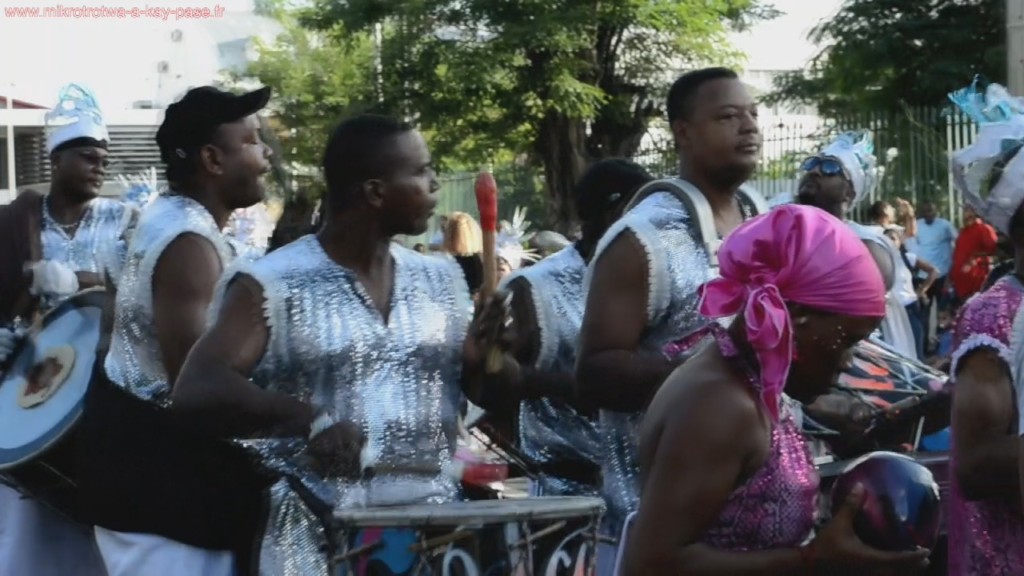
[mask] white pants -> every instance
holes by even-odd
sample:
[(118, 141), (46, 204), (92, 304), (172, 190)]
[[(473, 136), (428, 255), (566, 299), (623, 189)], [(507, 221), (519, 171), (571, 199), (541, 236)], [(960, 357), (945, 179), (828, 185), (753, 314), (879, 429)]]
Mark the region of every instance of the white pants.
[(228, 551), (208, 550), (191, 546), (156, 535), (117, 532), (95, 527), (95, 540), (99, 548), (109, 576), (235, 576), (235, 566), (233, 554)]
[(8, 486), (0, 485), (0, 574), (7, 576), (106, 576), (106, 571), (89, 528), (75, 523), (39, 502), (27, 498)]

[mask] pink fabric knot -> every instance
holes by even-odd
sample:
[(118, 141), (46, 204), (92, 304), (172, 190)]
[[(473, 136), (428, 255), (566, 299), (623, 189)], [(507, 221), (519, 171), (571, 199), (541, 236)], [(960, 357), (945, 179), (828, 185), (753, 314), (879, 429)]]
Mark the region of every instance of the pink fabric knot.
[[(776, 285), (747, 286), (727, 278), (718, 278), (707, 283), (701, 287), (701, 314), (712, 318), (734, 316), (743, 312), (747, 338), (757, 357), (763, 382), (785, 382), (790, 363), (784, 358), (792, 358), (793, 344), (789, 313), (781, 293)], [(765, 385), (761, 392), (761, 398), (774, 421), (778, 420), (781, 389)]]
[(885, 314), (885, 290), (878, 267), (860, 239), (845, 223), (816, 208), (791, 204), (781, 206), (740, 226), (725, 241), (718, 255), (721, 277), (705, 283), (700, 290), (700, 313), (709, 318), (721, 318), (743, 314), (747, 341), (754, 350), (759, 364), (763, 399), (770, 414), (777, 421), (780, 400), (794, 355), (793, 331), (787, 302), (796, 303), (829, 313), (880, 318)]

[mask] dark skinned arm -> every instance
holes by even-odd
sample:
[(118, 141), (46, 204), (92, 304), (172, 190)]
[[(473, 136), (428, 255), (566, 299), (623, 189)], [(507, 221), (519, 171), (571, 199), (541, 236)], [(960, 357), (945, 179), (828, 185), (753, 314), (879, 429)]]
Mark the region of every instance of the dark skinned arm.
[(938, 271), (933, 265), (922, 258), (918, 257), (915, 266), (915, 271), (922, 271), (926, 273), (927, 277), (924, 282), (919, 288), (917, 292), (919, 297), (923, 297), (937, 280), (938, 276)]
[(641, 339), (647, 327), (648, 283), (648, 265), (646, 253), (632, 232), (624, 231), (607, 248), (595, 263), (580, 335), (580, 350), (576, 368), (577, 396), (581, 402), (611, 411), (632, 412), (642, 410), (676, 365), (660, 353), (639, 350)]
[[(759, 401), (740, 386), (706, 376), (717, 369), (703, 366), (686, 373), (676, 372), (658, 394), (668, 394), (657, 400), (642, 431), (640, 450), (645, 473), (639, 512), (627, 537), (625, 563), (627, 576), (673, 574), (727, 576), (808, 574), (809, 567), (797, 548), (739, 552), (713, 548), (701, 542), (709, 526), (717, 519), (735, 487), (756, 468), (771, 449), (765, 443), (771, 435), (758, 407)], [(864, 492), (853, 491), (806, 549), (817, 574), (831, 574), (835, 569), (866, 568), (857, 574), (912, 574), (926, 563), (928, 550), (893, 553), (872, 549), (859, 540), (853, 529), (854, 518), (864, 502)]]
[(955, 388), (952, 413), (953, 442), (956, 447), (955, 473), (965, 497), (970, 500), (978, 500), (1015, 496), (1019, 491), (1018, 468), (1018, 438), (1010, 433), (1013, 415), (1013, 396), (1009, 368), (996, 352), (990, 348), (979, 348), (966, 354), (959, 362), (955, 376)]
[(313, 407), (289, 396), (264, 390), (250, 381), (249, 376), (264, 354), (269, 338), (269, 331), (263, 313), (263, 293), (258, 284), (247, 276), (239, 276), (229, 286), (220, 312), (214, 323), (196, 344), (185, 363), (172, 394), (173, 410), (186, 416), (195, 426), (218, 436), (243, 437), (252, 435), (275, 436), (304, 436), (308, 434), (314, 415)]
[(105, 286), (105, 283), (99, 274), (85, 271), (79, 271), (75, 273), (79, 286), (79, 290), (83, 290), (99, 286)]
[[(679, 412), (668, 419), (660, 433), (644, 436), (655, 441), (649, 449), (641, 446), (641, 453), (649, 453), (639, 511), (628, 537), (625, 575), (630, 576), (661, 574), (684, 574), (691, 576), (791, 575), (802, 573), (801, 554), (795, 549), (739, 553), (715, 549), (700, 542), (704, 533), (717, 518), (742, 475), (748, 459), (753, 457), (757, 443), (755, 431), (765, 429), (752, 398), (731, 385), (703, 382), (677, 394), (672, 404), (679, 407)], [(677, 381), (665, 386), (677, 386)]]
[(537, 322), (538, 315), (529, 285), (523, 280), (516, 279), (508, 284), (513, 296), (511, 305), (514, 324), (516, 328), (513, 332), (514, 339), (512, 343), (511, 353), (522, 367), (521, 376), (521, 397), (526, 400), (530, 399), (549, 398), (557, 399), (571, 403), (575, 401), (575, 375), (570, 372), (557, 372), (534, 369), (539, 356), (541, 345), (541, 336)]
[(170, 243), (160, 255), (153, 272), (152, 292), (155, 329), (169, 383), (174, 383), (189, 351), (203, 333), (216, 284), (222, 272), (222, 264), (214, 247), (207, 239), (195, 234), (182, 234)]
[(511, 312), (513, 322), (511, 328), (503, 331), (502, 339), (507, 353), (505, 361), (509, 365), (502, 375), (487, 375), (477, 366), (468, 365), (464, 369), (464, 389), (469, 399), (486, 410), (498, 413), (508, 413), (516, 409), (522, 400), (550, 397), (570, 402), (574, 400), (574, 375), (570, 373), (548, 372), (534, 368), (540, 349), (540, 335), (537, 324), (537, 313), (528, 283), (521, 279), (513, 279), (508, 285), (507, 290), (512, 293)]

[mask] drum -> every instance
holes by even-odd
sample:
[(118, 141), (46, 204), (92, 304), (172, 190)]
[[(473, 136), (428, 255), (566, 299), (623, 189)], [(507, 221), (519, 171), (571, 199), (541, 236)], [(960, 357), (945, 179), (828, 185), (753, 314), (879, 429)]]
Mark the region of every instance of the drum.
[[(943, 429), (949, 425), (951, 402), (947, 375), (913, 359), (906, 358), (893, 351), (881, 342), (866, 340), (855, 346), (852, 363), (841, 372), (836, 388), (831, 394), (804, 409), (803, 432), (811, 438), (815, 454), (820, 455), (823, 445), (842, 459), (853, 458), (874, 450), (906, 451), (918, 449), (921, 437)], [(861, 404), (875, 413), (868, 431), (857, 436), (844, 429), (846, 414), (852, 405)], [(845, 408), (838, 410), (822, 410), (821, 405), (826, 401)]]
[(79, 500), (77, 496), (78, 473), (75, 454), (76, 430), (83, 412), (85, 397), (97, 362), (102, 362), (109, 344), (109, 327), (114, 298), (101, 287), (83, 291), (67, 299), (45, 315), (35, 324), (0, 381), (0, 475), (17, 489), (75, 519), (80, 520)]
[(528, 576), (592, 575), (595, 569), (599, 522), (604, 510), (604, 502), (597, 498), (575, 497), (543, 497), (512, 500), (462, 502), (440, 505), (417, 505), (335, 511), (333, 518), (331, 576), (346, 576), (435, 574), (441, 576), (481, 576), (494, 574)]
[[(941, 501), (948, 502), (950, 490), (951, 474), (952, 472), (949, 465), (949, 453), (936, 453), (915, 452), (906, 454), (928, 469), (932, 474), (939, 487)], [(819, 508), (821, 518), (826, 518), (830, 516), (831, 505), (830, 496), (832, 486), (838, 477), (852, 460), (844, 460), (831, 462), (818, 466), (818, 471), (821, 478)], [(941, 528), (941, 534), (946, 535), (945, 516)]]

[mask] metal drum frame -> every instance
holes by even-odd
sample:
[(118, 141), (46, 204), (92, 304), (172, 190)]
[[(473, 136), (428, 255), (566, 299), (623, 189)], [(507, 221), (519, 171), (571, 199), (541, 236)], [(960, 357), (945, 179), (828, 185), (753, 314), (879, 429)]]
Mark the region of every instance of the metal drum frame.
[[(545, 576), (569, 573), (586, 554), (585, 574), (592, 575), (596, 571), (598, 528), (604, 509), (603, 501), (597, 498), (577, 497), (540, 497), (509, 500), (490, 500), (431, 505), (397, 506), (336, 511), (333, 516), (333, 528), (329, 537), (335, 551), (330, 558), (331, 576), (360, 576), (359, 562), (386, 547), (381, 531), (389, 529), (405, 529), (416, 532), (414, 539), (408, 534), (402, 544), (415, 559), (406, 570), (393, 572), (398, 576), (481, 576), (493, 574), (496, 567), (485, 562), (506, 563), (502, 574), (520, 574), (530, 576)], [(539, 566), (533, 554), (539, 542), (558, 535), (562, 538)], [(359, 537), (368, 534), (381, 534), (375, 542), (359, 543)], [(494, 558), (481, 557), (480, 548), (487, 548)], [(474, 543), (476, 548), (465, 546)]]

